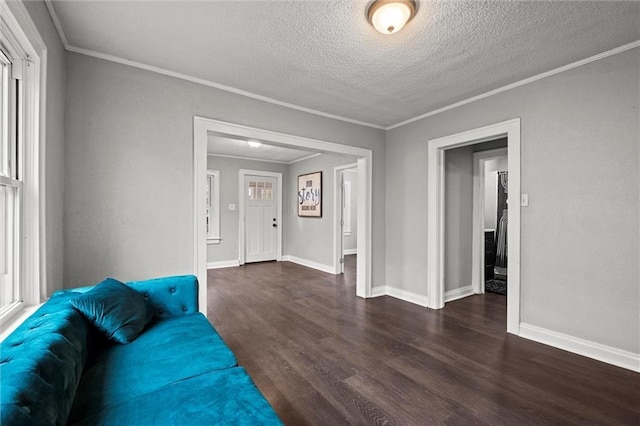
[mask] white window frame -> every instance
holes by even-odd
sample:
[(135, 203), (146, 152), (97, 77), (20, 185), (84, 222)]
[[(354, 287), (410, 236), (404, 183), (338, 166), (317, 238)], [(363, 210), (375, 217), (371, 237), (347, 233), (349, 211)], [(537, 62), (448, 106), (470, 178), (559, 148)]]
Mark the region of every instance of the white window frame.
[(207, 170), (207, 182), (206, 186), (207, 190), (206, 205), (206, 220), (209, 225), (206, 229), (207, 231), (207, 244), (219, 244), (221, 240), (220, 233), (220, 170)]
[(13, 63), (18, 65), (15, 75), (20, 78), (18, 113), (18, 179), (22, 188), (19, 203), (19, 244), (15, 254), (17, 258), (16, 271), (18, 286), (17, 301), (0, 313), (0, 330), (5, 330), (27, 309), (40, 303), (46, 285), (44, 273), (44, 224), (40, 222), (44, 217), (44, 177), (42, 137), (45, 131), (44, 122), (45, 89), (46, 47), (27, 11), (22, 3), (0, 1), (0, 34), (4, 49), (9, 51)]

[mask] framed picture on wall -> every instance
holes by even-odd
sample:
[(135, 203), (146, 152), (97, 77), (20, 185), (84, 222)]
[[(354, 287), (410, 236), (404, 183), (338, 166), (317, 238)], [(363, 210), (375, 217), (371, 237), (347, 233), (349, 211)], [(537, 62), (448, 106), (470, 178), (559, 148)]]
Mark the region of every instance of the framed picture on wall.
[(321, 171), (298, 176), (298, 216), (303, 217), (322, 217), (322, 172)]

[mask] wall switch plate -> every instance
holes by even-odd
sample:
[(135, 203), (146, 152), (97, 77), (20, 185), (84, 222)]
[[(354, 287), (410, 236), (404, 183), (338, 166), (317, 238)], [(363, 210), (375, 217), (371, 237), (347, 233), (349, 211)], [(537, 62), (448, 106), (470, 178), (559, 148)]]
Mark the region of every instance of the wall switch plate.
[(236, 209), (236, 205), (234, 204), (229, 204), (228, 206), (228, 210), (231, 211), (235, 211)]
[(529, 205), (529, 201), (528, 194), (521, 194), (521, 206), (525, 207)]

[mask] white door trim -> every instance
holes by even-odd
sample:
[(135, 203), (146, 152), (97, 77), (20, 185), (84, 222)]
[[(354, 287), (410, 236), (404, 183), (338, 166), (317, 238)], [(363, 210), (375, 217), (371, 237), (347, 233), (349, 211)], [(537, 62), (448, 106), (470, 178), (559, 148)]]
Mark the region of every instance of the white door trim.
[(427, 225), (428, 229), (427, 262), (428, 267), (427, 286), (428, 306), (433, 309), (440, 309), (444, 307), (444, 281), (443, 277), (444, 265), (444, 158), (446, 150), (500, 138), (507, 136), (509, 175), (509, 191), (510, 199), (515, 200), (509, 211), (508, 232), (508, 260), (507, 331), (519, 335), (520, 313), (520, 207), (519, 203), (520, 197), (520, 118), (511, 120), (428, 141), (428, 196)]
[(245, 219), (246, 201), (245, 184), (246, 176), (252, 176), (271, 177), (276, 178), (277, 195), (278, 199), (276, 205), (278, 221), (276, 240), (276, 261), (282, 261), (282, 249), (283, 195), (282, 190), (283, 184), (282, 177), (282, 173), (277, 172), (261, 171), (244, 169), (240, 169), (238, 173), (239, 191), (239, 240), (238, 244), (239, 250), (239, 265), (245, 264), (246, 253), (245, 228), (246, 223)]
[(193, 183), (193, 227), (194, 261), (193, 270), (200, 284), (198, 298), (200, 311), (206, 314), (207, 306), (207, 263), (205, 217), (205, 202), (207, 159), (207, 138), (210, 134), (268, 141), (280, 145), (307, 148), (321, 152), (358, 157), (358, 188), (364, 189), (358, 191), (358, 249), (356, 294), (360, 297), (371, 297), (371, 263), (372, 215), (372, 151), (368, 149), (302, 137), (210, 119), (204, 117), (194, 116)]
[(485, 259), (484, 218), (485, 207), (484, 203), (485, 181), (485, 165), (487, 161), (507, 157), (508, 153), (508, 148), (499, 148), (499, 149), (477, 152), (473, 156), (473, 206), (472, 267), (472, 286), (474, 294), (481, 294), (485, 293)]
[(342, 189), (340, 185), (340, 174), (345, 170), (356, 168), (358, 167), (357, 162), (345, 165), (334, 167), (334, 182), (335, 186), (334, 191), (334, 252), (333, 250), (334, 268), (335, 274), (339, 274), (343, 272), (343, 266), (340, 262), (340, 260), (343, 256), (342, 244), (343, 235), (341, 235), (342, 229), (339, 222), (341, 215), (340, 209), (342, 205), (341, 199), (342, 193)]

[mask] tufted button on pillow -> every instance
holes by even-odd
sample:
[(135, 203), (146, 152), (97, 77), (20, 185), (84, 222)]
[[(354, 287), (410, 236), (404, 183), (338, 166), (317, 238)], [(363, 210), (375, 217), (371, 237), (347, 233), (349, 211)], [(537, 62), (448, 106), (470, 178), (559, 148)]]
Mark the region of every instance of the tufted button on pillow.
[(27, 406), (23, 406), (19, 407), (26, 413), (29, 414), (31, 413), (31, 409)]
[(169, 290), (172, 294), (176, 292), (176, 288), (175, 287), (171, 287)]
[(163, 309), (159, 309), (158, 312), (159, 315), (163, 315), (164, 311)]
[(187, 312), (188, 310), (187, 306), (183, 306), (182, 309), (184, 312)]
[(145, 292), (144, 294), (143, 292), (143, 297), (146, 298), (150, 297), (149, 296), (147, 292)]

